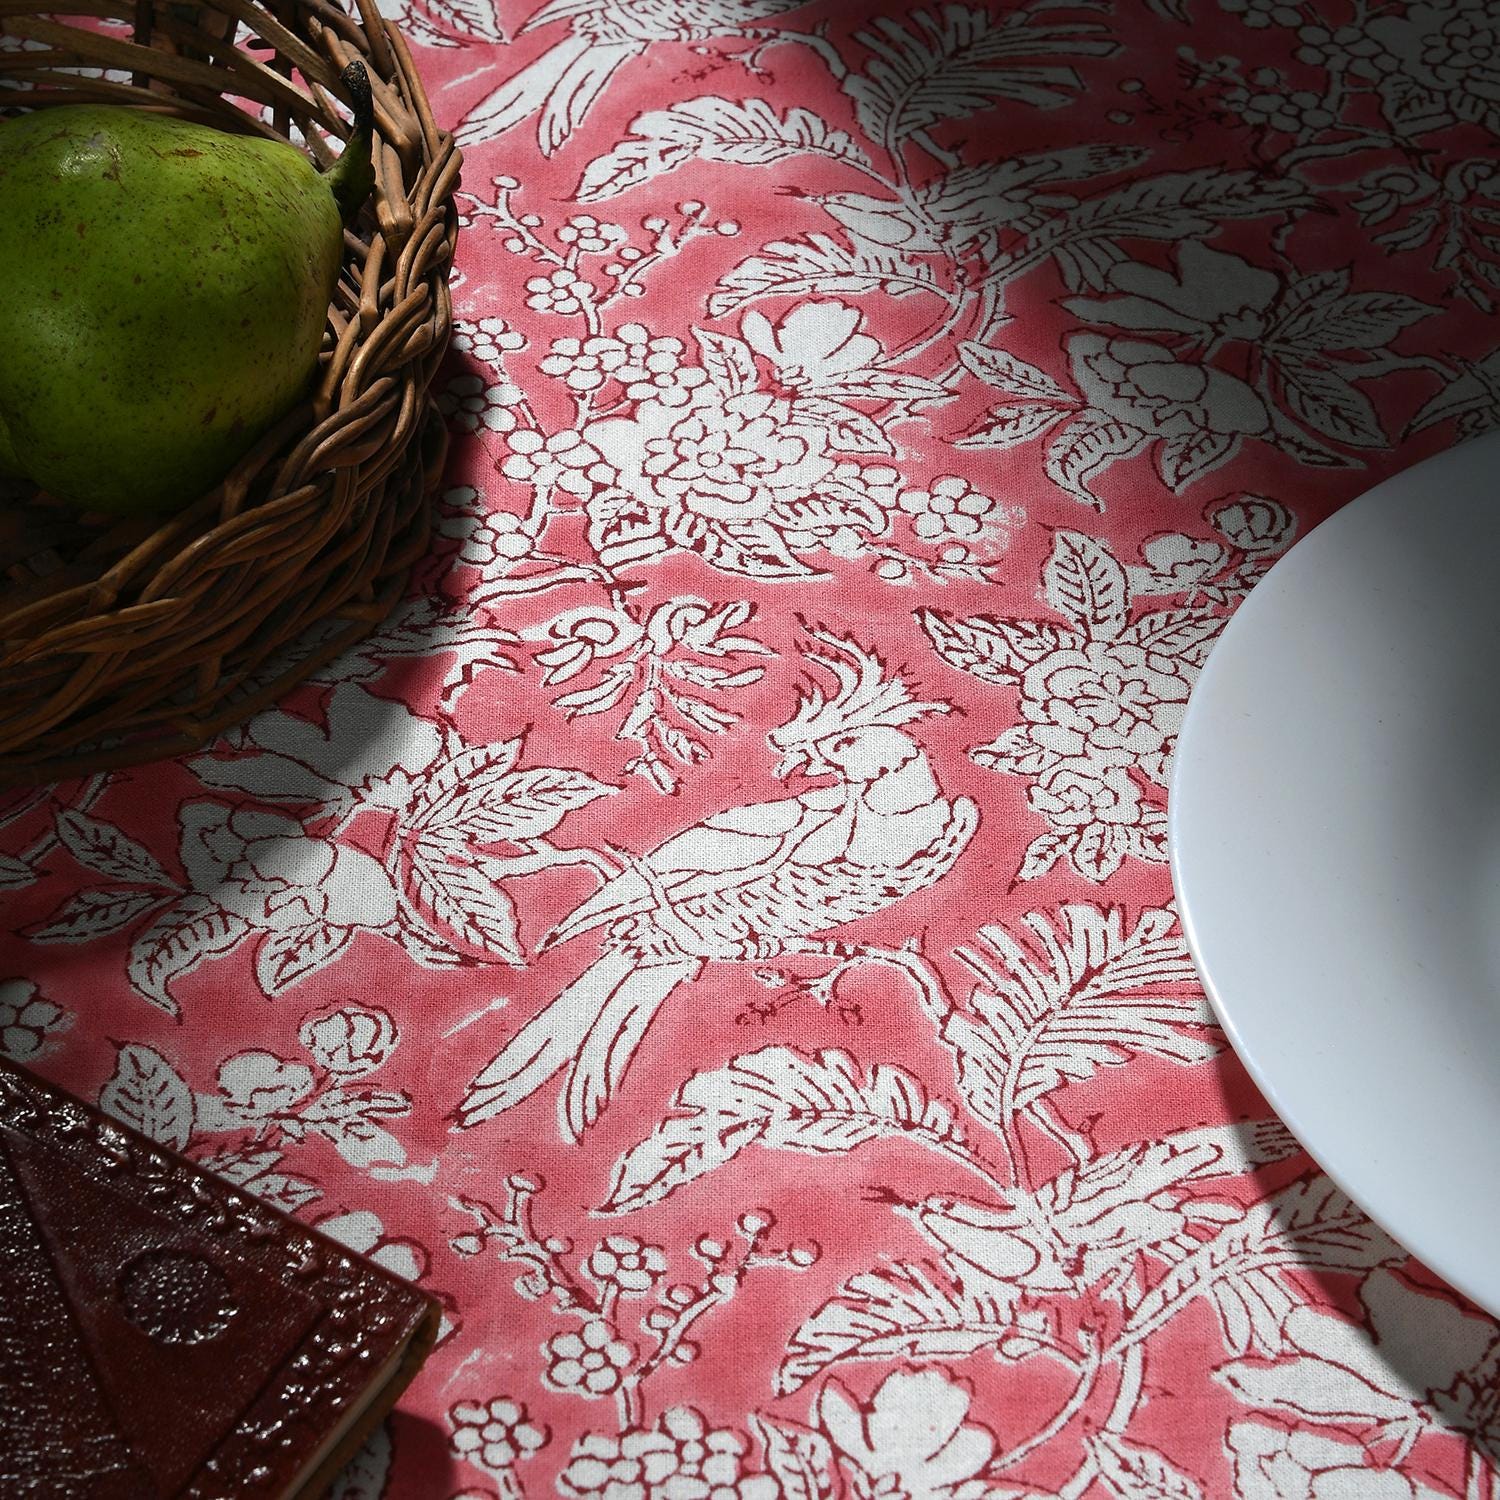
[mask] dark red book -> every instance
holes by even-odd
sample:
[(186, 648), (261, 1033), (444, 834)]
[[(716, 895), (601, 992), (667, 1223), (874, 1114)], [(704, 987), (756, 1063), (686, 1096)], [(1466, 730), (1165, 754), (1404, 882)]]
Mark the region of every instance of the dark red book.
[(437, 1331), (438, 1304), (405, 1282), (22, 1070), (0, 1063), (0, 1494), (11, 1500), (309, 1500), (323, 1492), (420, 1367)]

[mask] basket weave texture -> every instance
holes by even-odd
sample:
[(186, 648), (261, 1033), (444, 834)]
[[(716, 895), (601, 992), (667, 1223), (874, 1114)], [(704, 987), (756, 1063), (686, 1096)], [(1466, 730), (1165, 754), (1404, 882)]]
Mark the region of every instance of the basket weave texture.
[[(450, 335), (452, 312), (448, 279), (458, 227), (454, 200), (461, 159), (450, 134), (437, 128), (404, 40), (367, 0), (355, 18), (323, 0), (73, 0), (66, 16), (0, 0), (0, 111), (74, 103), (134, 104), (227, 128), (292, 138), (326, 165), (351, 127), (338, 76), (357, 57), (368, 69), (375, 102), (375, 192), (346, 238), (343, 268), (330, 310), (316, 391), (250, 452), (220, 486), (165, 522), (86, 519), (41, 495), (0, 509), (0, 787), (32, 784), (187, 751), (264, 706), (350, 645), (388, 613), (428, 540), (430, 495), (441, 470), (447, 438), (428, 391)], [(316, 648), (299, 655), (287, 649), (321, 622)]]

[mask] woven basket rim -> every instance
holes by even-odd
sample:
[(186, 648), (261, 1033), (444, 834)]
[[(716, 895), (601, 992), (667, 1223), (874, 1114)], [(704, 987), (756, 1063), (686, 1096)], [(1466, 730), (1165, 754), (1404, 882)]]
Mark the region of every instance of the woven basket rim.
[(326, 641), (297, 665), (278, 662), (300, 630), (323, 619), (343, 649), (375, 624), (398, 597), (430, 531), (427, 500), (440, 477), (447, 436), (428, 392), (453, 324), (448, 279), (458, 227), (455, 202), (461, 159), (451, 134), (438, 128), (404, 37), (368, 0), (353, 15), (318, 0), (84, 0), (65, 14), (0, 0), (0, 35), (21, 44), (0, 48), (0, 113), (92, 100), (130, 104), (292, 140), (326, 168), (352, 127), (340, 73), (357, 57), (369, 71), (375, 116), (375, 191), (345, 241), (316, 387), (211, 490), (167, 518), (75, 521), (75, 537), (44, 501), (13, 511), (7, 587), (0, 578), (0, 787), (60, 777), (190, 750), (279, 695), (330, 658)]

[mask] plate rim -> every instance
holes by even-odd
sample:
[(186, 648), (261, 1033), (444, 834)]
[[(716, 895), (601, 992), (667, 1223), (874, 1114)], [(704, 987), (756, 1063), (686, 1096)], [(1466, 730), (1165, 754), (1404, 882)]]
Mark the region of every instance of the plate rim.
[(1317, 1169), (1354, 1202), (1384, 1233), (1476, 1307), (1500, 1319), (1500, 1268), (1489, 1282), (1478, 1284), (1465, 1263), (1469, 1258), (1449, 1251), (1453, 1237), (1420, 1217), (1401, 1228), (1401, 1215), (1371, 1207), (1357, 1172), (1349, 1174), (1343, 1165), (1329, 1166), (1316, 1145), (1319, 1131), (1298, 1114), (1246, 1039), (1232, 1003), (1225, 999), (1202, 945), (1182, 865), (1181, 800), (1179, 794), (1190, 728), (1205, 716), (1205, 696), (1198, 691), (1227, 640), (1252, 630), (1260, 612), (1250, 613), (1255, 597), (1285, 560), (1323, 528), (1397, 485), (1406, 486), (1422, 471), (1463, 450), (1488, 447), (1500, 455), (1499, 430), (1448, 447), (1381, 480), (1337, 508), (1281, 554), (1227, 620), (1191, 691), (1174, 749), (1167, 804), (1168, 862), (1179, 926), (1207, 1000), (1235, 1056), (1268, 1105), (1309, 1155)]

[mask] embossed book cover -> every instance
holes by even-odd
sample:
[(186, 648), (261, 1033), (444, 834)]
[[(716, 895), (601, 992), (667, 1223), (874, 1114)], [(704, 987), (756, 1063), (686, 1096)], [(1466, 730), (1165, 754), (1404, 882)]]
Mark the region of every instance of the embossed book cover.
[(408, 1383), (431, 1347), (439, 1316), (436, 1303), (399, 1279), (23, 1071), (0, 1062), (0, 1494), (32, 1500), (216, 1500), (318, 1496)]

